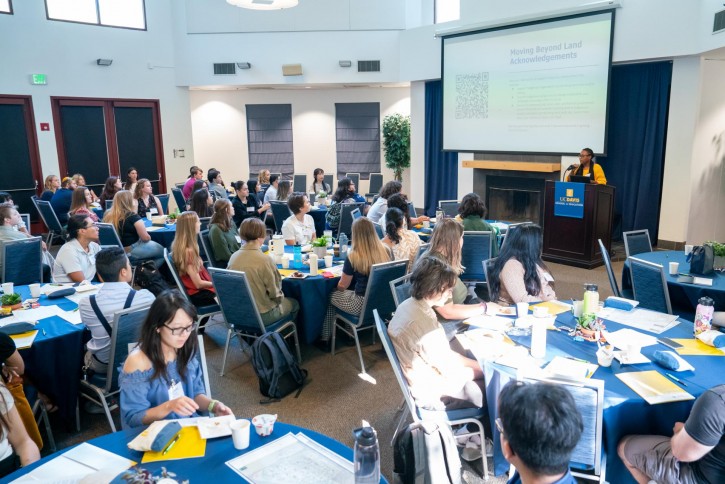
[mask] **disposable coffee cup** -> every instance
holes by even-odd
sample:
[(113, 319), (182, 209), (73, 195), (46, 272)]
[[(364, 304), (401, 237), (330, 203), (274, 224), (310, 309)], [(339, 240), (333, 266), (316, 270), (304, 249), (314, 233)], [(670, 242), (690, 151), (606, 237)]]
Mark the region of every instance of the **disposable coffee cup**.
[(609, 352), (605, 352), (602, 348), (596, 352), (597, 360), (598, 364), (603, 367), (610, 367), (612, 363), (613, 357), (613, 353)]
[(324, 257), (325, 267), (327, 268), (331, 268), (332, 266), (333, 260), (333, 256), (331, 255), (327, 255)]
[(685, 245), (684, 251), (685, 255), (689, 255), (692, 251), (694, 246), (692, 245)]
[(534, 317), (539, 318), (543, 318), (549, 316), (549, 313), (546, 307), (536, 307), (533, 309), (533, 313)]
[(583, 313), (583, 301), (573, 301), (572, 309), (573, 315), (577, 318), (581, 317)]
[(2, 286), (1, 285), (4, 294), (13, 294), (14, 292), (14, 285), (11, 281), (10, 283), (3, 283)]
[(527, 316), (529, 307), (528, 303), (524, 302), (520, 303), (516, 303), (517, 315), (518, 318), (521, 318)]
[(249, 420), (241, 419), (230, 423), (230, 428), (232, 432), (232, 437), (234, 448), (238, 450), (243, 450), (249, 447), (250, 439), (250, 429), (251, 425)]
[(289, 267), (290, 260), (286, 257), (283, 257), (282, 260), (282, 266), (284, 269), (288, 269)]
[(677, 262), (669, 262), (669, 274), (674, 276), (675, 275), (678, 273), (679, 263)]
[(36, 283), (29, 285), (30, 293), (31, 293), (31, 297), (35, 298), (39, 298), (41, 294), (41, 289), (40, 284)]
[(430, 221), (423, 221), (423, 227), (426, 228), (430, 228)]

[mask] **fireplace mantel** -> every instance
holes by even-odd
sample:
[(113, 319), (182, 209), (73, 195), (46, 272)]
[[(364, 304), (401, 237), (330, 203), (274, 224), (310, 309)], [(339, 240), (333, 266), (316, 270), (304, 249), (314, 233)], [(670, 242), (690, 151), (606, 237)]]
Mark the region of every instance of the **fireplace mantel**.
[(484, 169), (491, 170), (520, 171), (550, 173), (561, 171), (561, 162), (532, 162), (510, 161), (499, 160), (495, 161), (475, 160), (464, 160), (461, 165), (466, 168)]

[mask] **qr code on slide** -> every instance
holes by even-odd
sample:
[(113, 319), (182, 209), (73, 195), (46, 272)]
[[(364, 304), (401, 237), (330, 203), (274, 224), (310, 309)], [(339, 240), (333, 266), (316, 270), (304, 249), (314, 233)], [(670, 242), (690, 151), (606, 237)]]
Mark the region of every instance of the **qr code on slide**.
[(489, 74), (487, 71), (473, 74), (462, 74), (456, 75), (456, 104), (455, 119), (477, 118), (482, 119), (488, 118), (488, 104)]

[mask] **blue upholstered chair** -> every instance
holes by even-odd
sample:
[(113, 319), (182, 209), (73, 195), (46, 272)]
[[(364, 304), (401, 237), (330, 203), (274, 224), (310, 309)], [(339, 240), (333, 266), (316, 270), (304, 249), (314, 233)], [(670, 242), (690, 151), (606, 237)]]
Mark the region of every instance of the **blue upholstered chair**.
[(343, 233), (347, 235), (350, 240), (352, 233), (353, 213), (357, 208), (361, 213), (364, 208), (364, 202), (352, 202), (350, 203), (343, 203), (341, 209), (340, 216), (340, 220), (337, 232), (338, 236)]
[(168, 208), (169, 210), (169, 194), (158, 194), (157, 197), (161, 203), (161, 208), (164, 214), (168, 215), (169, 213)]
[(292, 213), (289, 208), (287, 202), (275, 200), (270, 202), (272, 213), (274, 220), (277, 233), (281, 233), (283, 224), (286, 219), (292, 215)]
[[(181, 188), (172, 188), (171, 191), (177, 205), (178, 210), (182, 212), (186, 210), (186, 201), (183, 195)], [(182, 186), (183, 188), (183, 183)]]
[(643, 253), (652, 252), (652, 247), (649, 235), (648, 230), (644, 229), (643, 230), (629, 231), (622, 234), (624, 243), (626, 256), (628, 257)]
[(3, 252), (2, 283), (9, 282), (13, 282), (16, 286), (42, 282), (42, 254), (41, 237), (30, 237), (30, 238), (1, 242), (0, 248)]
[(53, 238), (56, 237), (64, 238), (65, 234), (65, 230), (61, 224), (55, 212), (50, 204), (50, 202), (38, 199), (33, 199), (34, 202), (43, 222), (49, 230), (47, 237), (45, 241), (48, 246), (52, 245)]
[(608, 251), (606, 249), (601, 239), (598, 239), (598, 243), (602, 254), (602, 258), (604, 262), (611, 288), (614, 295), (618, 297), (623, 297), (619, 289), (612, 266)]
[(633, 257), (628, 257), (634, 298), (639, 302), (639, 307), (668, 314), (672, 314), (672, 310), (666, 281), (665, 270), (662, 265), (656, 264)]
[(411, 291), (410, 274), (406, 274), (405, 276), (401, 277), (390, 282), (390, 286), (395, 304), (396, 308), (404, 301), (410, 297)]
[(460, 277), (462, 281), (473, 283), (486, 281), (486, 276), (482, 269), (481, 262), (490, 258), (492, 253), (493, 233), (490, 231), (465, 231), (463, 234), (463, 244), (461, 252), (461, 264), (466, 268)]
[(458, 214), (458, 210), (460, 202), (456, 200), (440, 200), (438, 203), (438, 208), (443, 211), (445, 216), (453, 218)]
[(113, 224), (107, 223), (98, 223), (97, 225), (99, 232), (99, 244), (103, 247), (117, 247), (124, 248), (116, 229)]

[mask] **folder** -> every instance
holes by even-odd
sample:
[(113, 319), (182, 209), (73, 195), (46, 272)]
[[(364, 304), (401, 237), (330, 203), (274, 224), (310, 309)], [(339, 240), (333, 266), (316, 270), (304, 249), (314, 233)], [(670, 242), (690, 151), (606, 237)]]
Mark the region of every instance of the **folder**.
[(175, 460), (191, 458), (204, 457), (206, 448), (206, 440), (202, 439), (196, 426), (191, 426), (187, 427), (183, 427), (179, 433), (179, 438), (164, 456), (164, 450), (157, 452), (149, 451), (145, 452), (142, 459), (142, 463), (146, 463), (160, 461)]

